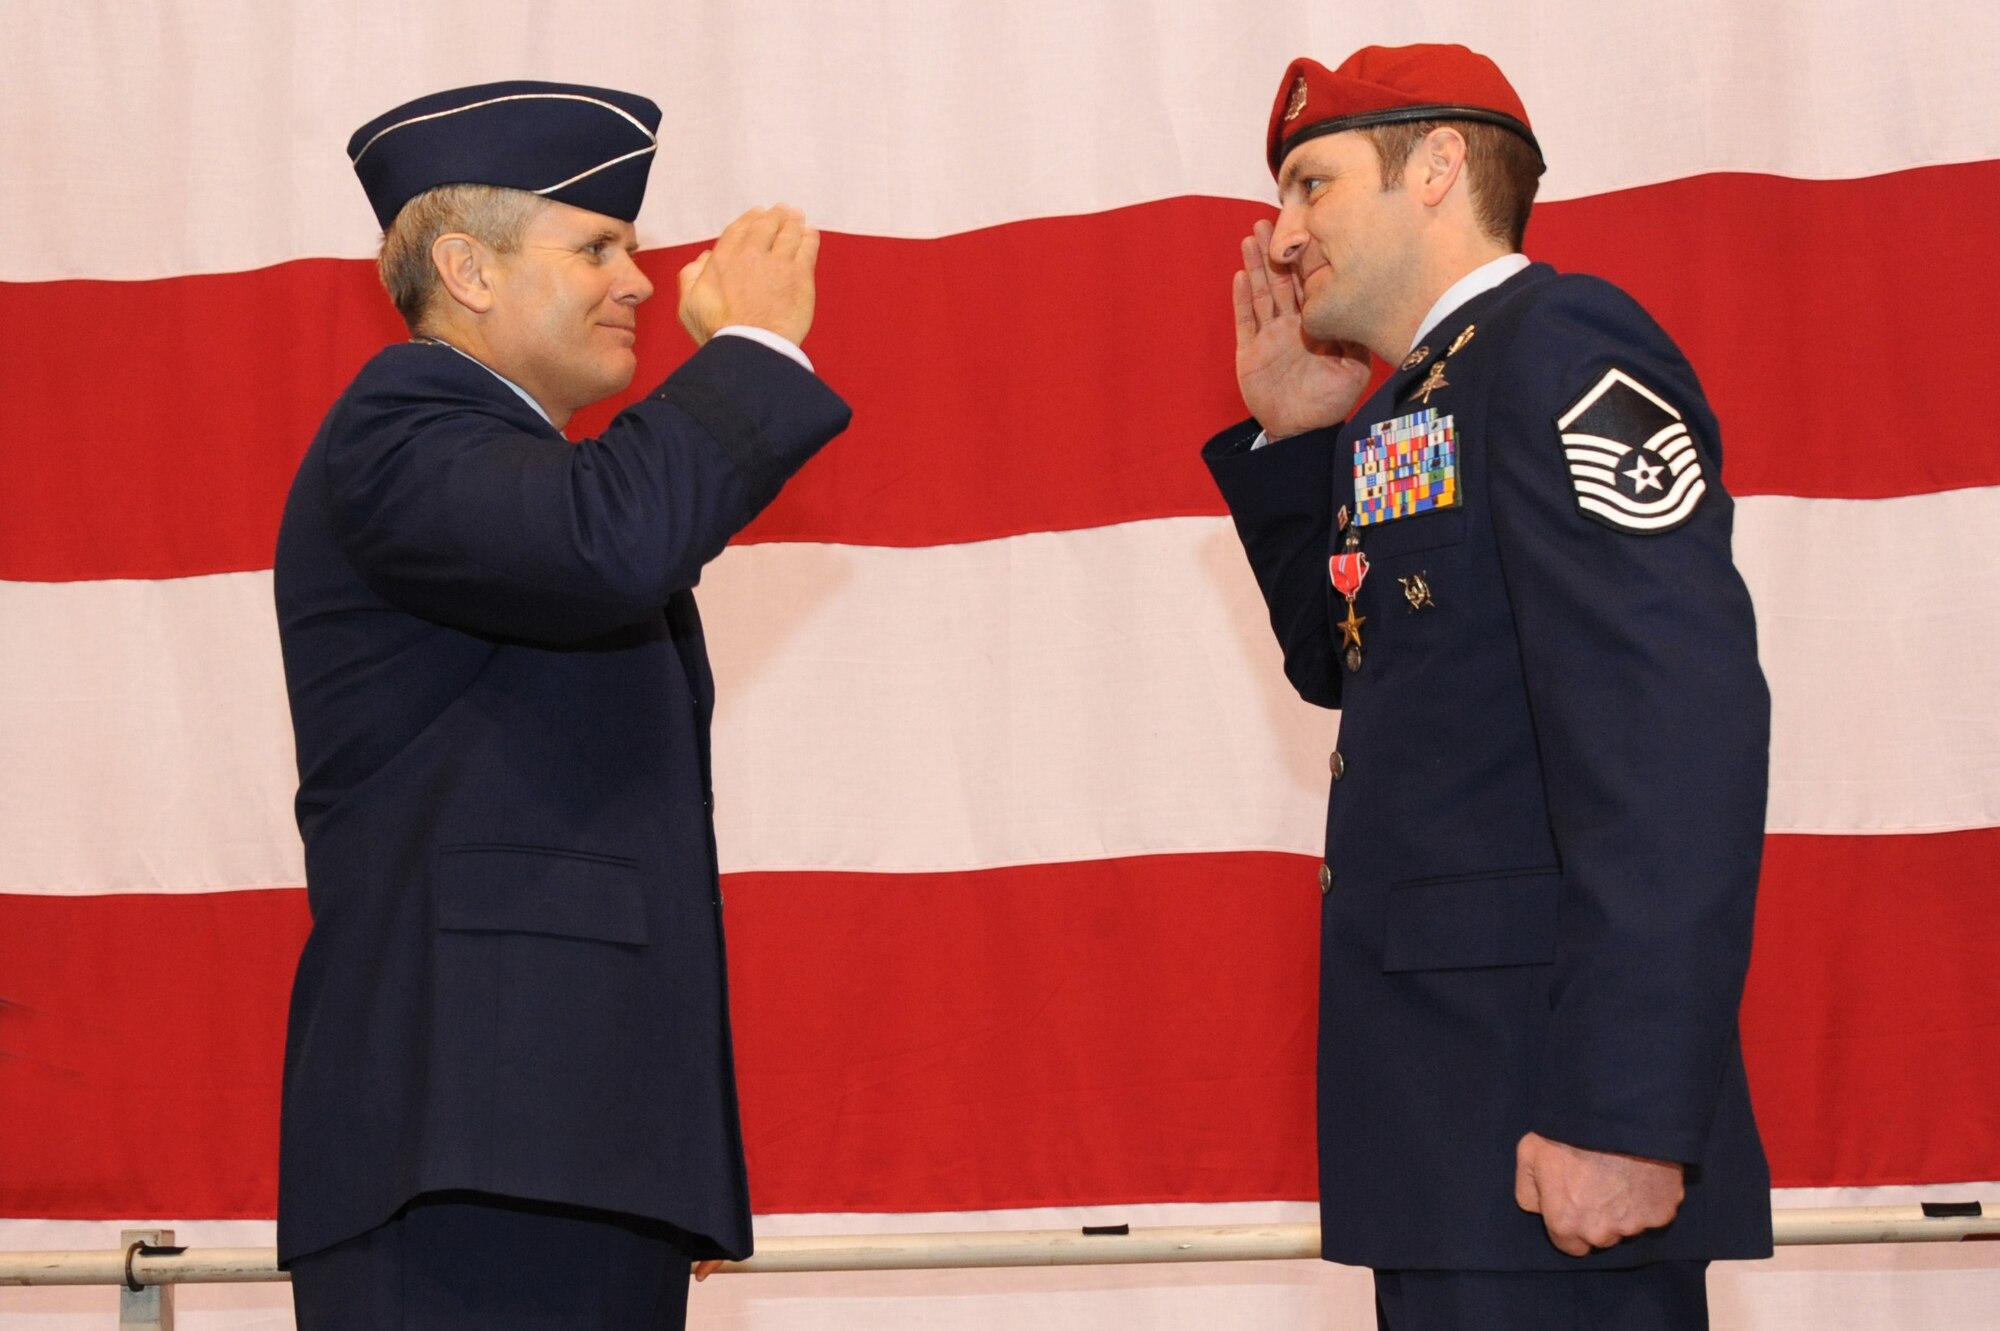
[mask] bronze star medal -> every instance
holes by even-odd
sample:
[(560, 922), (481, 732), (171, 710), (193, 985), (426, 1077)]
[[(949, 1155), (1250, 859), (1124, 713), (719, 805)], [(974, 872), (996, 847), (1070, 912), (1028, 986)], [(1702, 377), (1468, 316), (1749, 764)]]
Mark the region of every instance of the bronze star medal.
[(1369, 569), (1367, 557), (1360, 551), (1358, 530), (1350, 527), (1341, 553), (1331, 556), (1329, 563), (1331, 581), (1347, 602), (1347, 616), (1338, 625), (1342, 633), (1343, 661), (1351, 672), (1359, 671), (1362, 661), (1361, 627), (1368, 617), (1356, 614), (1356, 598)]
[(1362, 644), (1361, 629), (1368, 617), (1357, 615), (1354, 599), (1350, 596), (1347, 601), (1347, 615), (1337, 626), (1341, 630), (1344, 647), (1343, 660), (1350, 672), (1358, 672), (1362, 662)]

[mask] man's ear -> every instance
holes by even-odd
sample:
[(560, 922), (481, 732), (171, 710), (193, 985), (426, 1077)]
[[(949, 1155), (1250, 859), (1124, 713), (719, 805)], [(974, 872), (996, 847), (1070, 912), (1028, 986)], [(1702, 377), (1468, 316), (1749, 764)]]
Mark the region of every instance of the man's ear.
[(494, 297), (489, 269), (495, 257), (491, 249), (472, 236), (462, 232), (451, 232), (439, 236), (431, 246), (430, 256), (439, 277), (440, 285), (455, 303), (476, 314), (484, 314), (492, 308)]
[(1442, 202), (1463, 174), (1465, 165), (1466, 144), (1461, 132), (1448, 126), (1440, 126), (1429, 133), (1412, 155), (1417, 169), (1418, 196), (1426, 207), (1436, 207)]

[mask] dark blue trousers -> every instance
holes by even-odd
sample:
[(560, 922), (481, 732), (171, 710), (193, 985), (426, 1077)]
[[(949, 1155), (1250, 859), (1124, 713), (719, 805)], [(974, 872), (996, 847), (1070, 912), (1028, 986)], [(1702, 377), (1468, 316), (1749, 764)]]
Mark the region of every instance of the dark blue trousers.
[(682, 1331), (691, 1266), (680, 1232), (654, 1222), (589, 1210), (472, 1193), (436, 1193), (420, 1197), (387, 1223), (322, 1251), (297, 1258), (290, 1264), (298, 1331), (591, 1331)]
[(1707, 1331), (1706, 1262), (1658, 1262), (1624, 1270), (1542, 1272), (1376, 1271), (1375, 1276), (1378, 1331)]

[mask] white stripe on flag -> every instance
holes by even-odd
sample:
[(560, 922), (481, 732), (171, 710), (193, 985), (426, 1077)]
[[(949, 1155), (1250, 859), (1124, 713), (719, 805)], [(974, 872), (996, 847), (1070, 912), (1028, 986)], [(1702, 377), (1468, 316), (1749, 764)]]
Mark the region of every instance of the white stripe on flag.
[(1769, 829), (1801, 833), (1933, 832), (2000, 825), (2000, 544), (1991, 539), (2000, 518), (2000, 488), (1976, 488), (1886, 500), (1807, 500), (1753, 496), (1738, 501), (1735, 556), (1756, 601), (1760, 654), (1774, 696)]
[[(991, 867), (1164, 851), (1300, 848), (1316, 841), (1333, 717), (1292, 697), (1239, 548), (1226, 519), (1185, 519), (919, 550), (806, 544), (734, 547), (706, 571), (701, 595), (720, 691), (716, 723), (718, 831), (724, 869), (834, 868), (896, 871)], [(22, 630), (0, 643), (0, 726), (29, 738), (18, 761), (0, 771), (0, 890), (66, 893), (196, 890), (299, 884), (303, 867), (288, 805), (296, 782), (267, 574), (254, 572), (158, 582), (0, 583), (0, 617)]]
[(896, 0), (649, 5), (621, 15), (615, 42), (594, 23), (557, 21), (529, 0), (445, 0), (431, 4), (178, 6), (164, 52), (160, 26), (55, 6), (11, 6), (0, 66), (12, 109), (0, 126), (0, 179), (34, 186), (0, 191), (0, 280), (157, 277), (248, 269), (304, 257), (370, 255), (377, 233), (343, 151), (350, 130), (400, 102), (444, 87), (528, 76), (619, 87), (655, 97), (665, 110), (655, 182), (639, 231), (649, 246), (709, 237), (746, 205), (787, 199), (832, 231), (925, 238), (1040, 216), (1081, 213), (1187, 194), (1270, 199), (1261, 141), (1275, 83), (1290, 58), (1307, 53), (1331, 64), (1362, 44), (1454, 40), (1491, 53), (1518, 86), (1550, 163), (1543, 199), (1572, 198), (1720, 170), (1837, 179), (2000, 156), (2000, 30), (1984, 0), (1746, 6), (1735, 0), (1614, 6), (1367, 3), (1276, 8), (1246, 23), (1242, 6), (1222, 0), (1122, 0), (1083, 6), (915, 6)]
[(170, 580), (0, 584), (0, 733), (8, 737), (9, 761), (0, 764), (0, 890), (84, 894), (124, 891), (193, 891), (303, 884), (303, 859), (291, 807), (297, 781), (269, 572)]
[[(957, 870), (1159, 853), (1269, 849), (1318, 854), (1333, 718), (1292, 695), (1241, 552), (1226, 518), (1179, 518), (924, 549), (781, 543), (730, 548), (708, 571), (700, 594), (720, 689), (716, 721), (717, 825), (725, 869)], [(0, 730), (19, 739), (16, 759), (0, 769), (0, 890), (67, 893), (196, 890), (299, 884), (303, 869), (289, 809), (295, 778), (266, 572), (156, 582), (0, 583)], [(1754, 497), (1740, 501), (1736, 553), (1757, 602), (1761, 650), (1774, 695), (1771, 831), (1903, 834), (2000, 825), (2000, 621), (1988, 594), (2000, 581), (2000, 488), (1865, 502)]]

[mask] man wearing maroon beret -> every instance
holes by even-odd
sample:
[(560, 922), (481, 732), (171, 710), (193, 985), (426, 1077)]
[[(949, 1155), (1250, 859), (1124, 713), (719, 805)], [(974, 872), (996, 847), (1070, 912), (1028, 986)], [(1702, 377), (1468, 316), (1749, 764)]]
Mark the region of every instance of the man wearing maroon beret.
[[(1234, 293), (1239, 384), (1252, 417), (1204, 448), (1269, 608), (1288, 678), (1308, 701), (1341, 711), (1321, 870), (1320, 1177), (1324, 1256), (1376, 1269), (1378, 1324), (1389, 1329), (1705, 1328), (1707, 1262), (1770, 1254), (1769, 1174), (1752, 1115), (1736, 1029), (1762, 843), (1769, 717), (1750, 600), (1730, 557), (1732, 502), (1721, 486), (1721, 435), (1692, 370), (1663, 330), (1615, 286), (1532, 263), (1518, 251), (1543, 162), (1523, 104), (1493, 62), (1460, 46), (1360, 50), (1336, 70), (1299, 59), (1280, 83), (1265, 143), (1282, 211), (1245, 241)], [(1390, 371), (1360, 407), (1374, 353)]]

